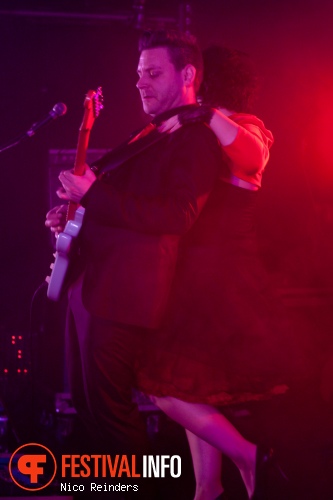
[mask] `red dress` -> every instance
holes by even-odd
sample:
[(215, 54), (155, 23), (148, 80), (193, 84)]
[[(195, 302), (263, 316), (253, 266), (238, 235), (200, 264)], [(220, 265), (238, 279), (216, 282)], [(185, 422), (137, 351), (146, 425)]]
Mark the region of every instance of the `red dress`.
[[(255, 185), (260, 185), (261, 175), (268, 158), (268, 150), (272, 142), (272, 135), (256, 117), (242, 114), (229, 117), (243, 126), (233, 144), (225, 148), (225, 165), (220, 180), (211, 194), (197, 221), (182, 240), (169, 306), (163, 326), (147, 337), (147, 341), (138, 357), (138, 386), (144, 393), (159, 396), (173, 396), (186, 401), (206, 403), (218, 405), (265, 398), (273, 392), (284, 391), (292, 376), (292, 367), (295, 366), (289, 324), (268, 288), (268, 280), (258, 257), (253, 217), (258, 192), (231, 184), (233, 174)], [(251, 134), (257, 145), (251, 144)]]

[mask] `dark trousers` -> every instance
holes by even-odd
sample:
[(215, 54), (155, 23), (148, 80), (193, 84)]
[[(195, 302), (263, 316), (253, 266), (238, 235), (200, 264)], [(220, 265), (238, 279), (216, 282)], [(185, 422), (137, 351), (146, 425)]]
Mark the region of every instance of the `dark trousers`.
[(67, 347), (69, 378), (69, 383), (74, 405), (93, 439), (93, 445), (96, 451), (108, 454), (144, 454), (149, 453), (149, 444), (144, 420), (132, 398), (132, 390), (135, 385), (135, 377), (134, 368), (136, 354), (144, 336), (149, 333), (143, 328), (119, 324), (90, 315), (83, 305), (81, 297), (82, 279), (80, 278), (71, 288), (69, 294), (69, 305), (67, 317)]

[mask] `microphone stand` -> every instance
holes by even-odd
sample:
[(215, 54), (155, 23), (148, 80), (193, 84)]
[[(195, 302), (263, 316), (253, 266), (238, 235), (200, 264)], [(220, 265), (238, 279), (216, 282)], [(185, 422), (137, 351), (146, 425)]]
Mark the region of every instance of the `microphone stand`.
[(25, 138), (30, 137), (28, 131), (23, 134), (12, 140), (13, 141), (8, 142), (0, 147), (0, 153), (13, 147), (17, 145)]

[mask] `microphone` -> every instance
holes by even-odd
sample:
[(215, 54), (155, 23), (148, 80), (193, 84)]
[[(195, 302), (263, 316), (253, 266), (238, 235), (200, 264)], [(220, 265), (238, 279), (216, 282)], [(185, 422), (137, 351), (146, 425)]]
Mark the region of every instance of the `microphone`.
[(34, 135), (37, 130), (48, 123), (48, 122), (66, 114), (67, 110), (67, 106), (63, 103), (57, 103), (48, 114), (46, 117), (37, 122), (33, 124), (29, 130), (24, 134), (29, 137), (30, 137)]
[(57, 118), (57, 117), (62, 116), (67, 113), (67, 106), (63, 103), (57, 103), (45, 118), (33, 124), (29, 130), (13, 140), (0, 147), (0, 153), (20, 143), (20, 141), (28, 137), (32, 137), (39, 128), (45, 125), (50, 121)]

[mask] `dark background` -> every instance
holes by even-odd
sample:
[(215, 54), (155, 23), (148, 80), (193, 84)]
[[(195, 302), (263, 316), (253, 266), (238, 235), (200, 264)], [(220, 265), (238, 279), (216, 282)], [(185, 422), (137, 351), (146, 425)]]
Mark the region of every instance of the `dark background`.
[[(16, 344), (12, 344), (12, 335), (24, 334), (24, 362), (30, 367), (33, 356), (51, 397), (54, 390), (63, 390), (63, 369), (62, 306), (48, 304), (45, 299), (45, 287), (34, 295), (47, 273), (52, 257), (51, 237), (44, 226), (45, 214), (50, 207), (49, 168), (48, 150), (53, 149), (75, 149), (79, 127), (83, 114), (83, 100), (88, 89), (103, 86), (105, 106), (92, 131), (90, 144), (92, 148), (112, 148), (126, 138), (129, 133), (146, 122), (136, 87), (137, 43), (140, 32), (134, 2), (126, 0), (56, 1), (2, 1), (0, 5), (0, 144), (10, 141), (48, 113), (58, 101), (68, 105), (68, 113), (37, 132), (34, 137), (0, 154), (0, 225), (1, 231), (0, 266), (1, 288), (0, 313), (0, 336), (3, 367), (25, 367), (17, 357)], [(258, 227), (262, 257), (274, 283), (286, 296), (303, 297), (305, 306), (329, 303), (332, 284), (333, 216), (332, 202), (333, 172), (332, 158), (333, 66), (332, 62), (333, 34), (332, 28), (333, 6), (331, 0), (219, 0), (193, 0), (190, 30), (198, 36), (202, 49), (214, 41), (250, 53), (262, 82), (256, 112), (276, 137), (266, 174), (258, 212)], [(180, 2), (175, 0), (146, 0), (144, 21), (150, 26), (176, 26), (179, 21)], [(310, 332), (319, 319), (313, 315), (309, 324), (305, 313), (301, 319)], [(321, 329), (325, 338), (331, 334), (330, 320), (326, 319)]]

